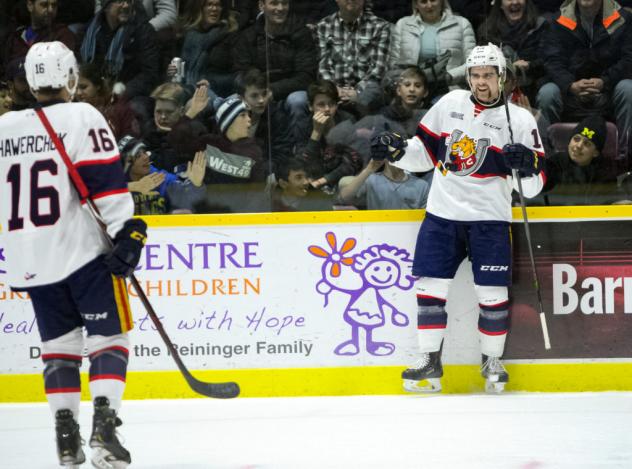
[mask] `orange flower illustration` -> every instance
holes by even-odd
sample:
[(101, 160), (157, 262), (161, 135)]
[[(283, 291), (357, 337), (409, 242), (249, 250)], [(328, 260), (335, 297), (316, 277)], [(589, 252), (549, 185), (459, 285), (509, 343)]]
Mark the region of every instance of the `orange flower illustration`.
[(351, 266), (354, 262), (353, 257), (345, 257), (344, 254), (352, 250), (356, 245), (356, 240), (353, 238), (349, 238), (344, 241), (340, 249), (337, 248), (337, 240), (335, 234), (332, 232), (326, 232), (326, 239), (331, 252), (324, 248), (314, 245), (309, 246), (308, 249), (310, 253), (317, 257), (324, 258), (331, 262), (330, 273), (333, 277), (339, 277), (341, 273), (341, 264)]

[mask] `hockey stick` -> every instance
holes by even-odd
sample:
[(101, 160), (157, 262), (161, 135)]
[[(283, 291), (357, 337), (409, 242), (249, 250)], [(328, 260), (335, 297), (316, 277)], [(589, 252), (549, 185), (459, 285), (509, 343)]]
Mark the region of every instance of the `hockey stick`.
[[(539, 308), (539, 314), (545, 349), (549, 350), (551, 347), (546, 318), (543, 307), (541, 290), (536, 267), (532, 241), (531, 236), (521, 179), (516, 169), (512, 169), (512, 176), (517, 182), (520, 203), (524, 224), (525, 232), (533, 277), (534, 287), (536, 291)], [(510, 137), (510, 142), (514, 145), (514, 137), (512, 129), (507, 96), (502, 90), (504, 103)]]
[[(214, 383), (203, 382), (195, 378), (189, 371), (182, 361), (178, 352), (165, 330), (160, 320), (149, 301), (135, 276), (131, 274), (129, 278), (141, 301), (178, 368), (192, 390), (204, 396), (216, 398), (233, 398), (238, 396), (240, 392), (238, 384), (234, 382)], [(99, 227), (110, 248), (113, 248), (113, 241), (107, 233), (105, 225), (102, 220), (97, 207), (89, 197), (89, 192), (83, 180), (71, 161), (61, 141), (53, 129), (47, 117), (41, 107), (36, 107), (36, 112), (67, 168), (73, 185), (79, 194), (81, 200), (85, 200), (91, 213)]]

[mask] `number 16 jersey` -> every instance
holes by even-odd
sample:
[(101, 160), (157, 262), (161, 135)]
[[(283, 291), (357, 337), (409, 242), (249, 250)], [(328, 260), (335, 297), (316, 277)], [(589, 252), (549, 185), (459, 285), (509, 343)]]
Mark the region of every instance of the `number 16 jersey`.
[[(50, 284), (63, 280), (79, 268), (107, 251), (107, 244), (95, 219), (73, 185), (68, 169), (34, 109), (6, 113), (0, 117), (0, 247), (3, 251), (9, 286), (17, 289)], [(74, 167), (82, 179), (106, 226), (109, 235), (113, 237), (133, 214), (133, 200), (128, 190), (115, 139), (104, 117), (90, 104), (57, 102), (42, 107), (54, 131), (59, 137)]]

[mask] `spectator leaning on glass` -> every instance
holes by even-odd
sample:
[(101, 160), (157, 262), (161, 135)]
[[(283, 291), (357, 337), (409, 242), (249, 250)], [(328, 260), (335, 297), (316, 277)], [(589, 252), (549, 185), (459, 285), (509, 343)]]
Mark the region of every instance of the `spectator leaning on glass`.
[(187, 162), (186, 171), (177, 175), (167, 171), (158, 169), (151, 164), (151, 153), (142, 141), (128, 135), (124, 137), (118, 142), (119, 152), (124, 164), (124, 169), (128, 182), (128, 188), (134, 199), (135, 215), (146, 215), (165, 214), (175, 210), (185, 210), (192, 213), (195, 204), (204, 198), (206, 191), (203, 182), (206, 165), (206, 160), (203, 152), (198, 152), (192, 161)]
[(624, 9), (614, 0), (570, 0), (565, 3), (542, 37), (541, 49), (550, 82), (541, 87), (537, 96), (537, 106), (549, 124), (562, 120), (577, 121), (590, 114), (613, 115), (619, 131), (619, 157), (625, 160), (629, 151), (632, 123), (632, 13)]
[(415, 209), (425, 208), (430, 187), (429, 183), (395, 166), (385, 159), (371, 159), (367, 165), (358, 175), (341, 179), (339, 189), (339, 198), (342, 203), (354, 202), (356, 198), (361, 199), (368, 210), (382, 210)]
[(272, 194), (272, 210), (276, 212), (279, 211), (283, 212), (304, 210), (303, 203), (309, 194), (310, 182), (307, 175), (307, 170), (304, 162), (299, 159), (294, 159), (289, 161), (276, 173), (277, 180), (277, 184)]
[(416, 65), (423, 69), (433, 96), (447, 92), (449, 84), (465, 85), (465, 60), (476, 43), (473, 29), (469, 21), (463, 17), (454, 14), (446, 0), (413, 0), (413, 15), (402, 18), (397, 22), (393, 29), (389, 52), (389, 62), (391, 66), (405, 66)]
[(390, 38), (391, 24), (377, 17), (369, 10), (365, 8), (365, 0), (336, 0), (338, 11), (320, 21), (317, 26), (317, 33), (320, 52), (319, 73), (321, 78), (334, 82), (337, 86), (341, 105), (359, 116), (378, 109), (383, 104), (380, 82), (386, 70)]

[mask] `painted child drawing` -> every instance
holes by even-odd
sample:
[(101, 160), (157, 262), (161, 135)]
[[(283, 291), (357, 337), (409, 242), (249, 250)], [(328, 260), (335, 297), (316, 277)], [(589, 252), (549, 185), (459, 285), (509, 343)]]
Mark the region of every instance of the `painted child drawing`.
[(338, 345), (333, 352), (338, 355), (357, 355), (360, 351), (360, 331), (364, 330), (366, 351), (372, 355), (383, 356), (392, 354), (395, 349), (394, 343), (374, 341), (374, 330), (385, 325), (388, 317), (394, 326), (408, 326), (409, 321), (408, 317), (387, 301), (381, 292), (394, 286), (404, 291), (411, 289), (414, 283), (413, 277), (403, 272), (409, 272), (413, 261), (407, 251), (388, 244), (375, 244), (354, 255), (350, 255), (357, 243), (355, 238), (347, 238), (338, 249), (335, 233), (327, 232), (326, 238), (329, 249), (314, 245), (308, 247), (309, 252), (316, 257), (324, 259), (321, 271), (322, 277), (316, 285), (316, 291), (325, 297), (325, 307), (328, 302), (328, 295), (333, 291), (340, 291), (350, 296), (342, 317), (351, 327), (351, 338)]

